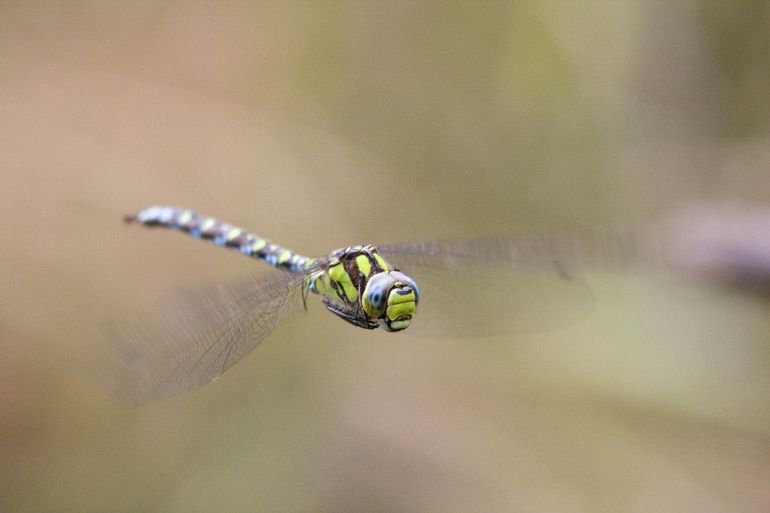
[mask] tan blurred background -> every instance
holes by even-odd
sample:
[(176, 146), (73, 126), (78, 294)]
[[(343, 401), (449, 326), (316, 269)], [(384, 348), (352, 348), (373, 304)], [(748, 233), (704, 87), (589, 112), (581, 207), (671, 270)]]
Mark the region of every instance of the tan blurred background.
[(190, 206), (314, 256), (347, 244), (491, 236), (523, 229), (572, 229), (651, 222), (688, 203), (770, 203), (770, 8), (765, 2), (626, 1), (566, 2), (308, 2), (216, 3), (0, 2), (0, 288), (0, 512), (526, 512), (767, 511), (770, 506), (770, 320), (762, 298), (664, 278), (595, 275), (596, 310), (582, 324), (563, 330), (484, 339), (440, 340), (354, 330), (312, 304), (310, 314), (291, 319), (220, 380), (198, 391), (132, 411), (114, 406), (89, 376), (89, 363), (102, 342), (100, 323), (186, 288), (271, 270), (235, 254), (173, 234), (122, 226), (121, 215), (156, 203)]

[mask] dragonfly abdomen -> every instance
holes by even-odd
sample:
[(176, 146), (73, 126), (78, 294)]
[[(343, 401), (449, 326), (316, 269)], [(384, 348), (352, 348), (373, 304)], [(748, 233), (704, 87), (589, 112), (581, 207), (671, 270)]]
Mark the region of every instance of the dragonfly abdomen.
[(203, 216), (189, 209), (166, 206), (154, 206), (125, 217), (126, 222), (137, 222), (148, 227), (163, 227), (183, 231), (195, 237), (210, 240), (219, 245), (228, 247), (237, 250), (246, 255), (263, 261), (277, 268), (297, 273), (304, 272), (310, 259), (244, 230), (211, 217)]

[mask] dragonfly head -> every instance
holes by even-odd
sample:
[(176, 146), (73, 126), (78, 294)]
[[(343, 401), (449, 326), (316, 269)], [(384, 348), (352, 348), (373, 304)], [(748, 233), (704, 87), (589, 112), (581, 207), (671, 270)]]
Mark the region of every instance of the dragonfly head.
[(419, 300), (419, 291), (415, 281), (399, 271), (375, 273), (368, 281), (364, 290), (362, 300), (363, 309), (370, 318), (379, 320), (380, 326), (387, 331), (399, 331), (407, 328), (416, 312), (417, 304)]

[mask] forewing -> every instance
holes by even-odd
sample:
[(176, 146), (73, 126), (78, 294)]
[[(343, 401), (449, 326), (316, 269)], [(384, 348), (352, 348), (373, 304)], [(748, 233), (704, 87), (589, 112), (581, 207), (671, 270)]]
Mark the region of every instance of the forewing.
[(586, 317), (594, 305), (594, 298), (584, 273), (587, 266), (605, 269), (647, 259), (635, 239), (626, 234), (618, 234), (612, 237), (593, 235), (580, 238), (574, 237), (539, 236), (502, 239), (411, 243), (379, 246), (379, 250), (391, 263), (416, 281), (420, 290), (420, 300), (416, 317), (408, 330), (412, 333), (449, 337), (477, 336), (553, 330), (572, 324)]
[(256, 347), (286, 315), (302, 310), (303, 277), (284, 273), (276, 273), (269, 276), (216, 287), (212, 290), (184, 295), (166, 307), (132, 321), (111, 324), (107, 331), (109, 348), (106, 368), (102, 373), (113, 396), (118, 402), (135, 405), (164, 398), (179, 393), (198, 388), (216, 379)]

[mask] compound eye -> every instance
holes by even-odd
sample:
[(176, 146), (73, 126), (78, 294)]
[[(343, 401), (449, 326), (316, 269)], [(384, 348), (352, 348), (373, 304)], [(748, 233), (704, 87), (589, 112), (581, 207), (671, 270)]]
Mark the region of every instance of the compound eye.
[(402, 283), (413, 291), (415, 295), (415, 302), (419, 302), (419, 291), (418, 287), (416, 283), (413, 279), (401, 272), (397, 271), (390, 272), (390, 276), (397, 282), (401, 282)]
[(388, 295), (396, 281), (385, 272), (376, 274), (369, 279), (363, 294), (363, 305), (364, 309), (369, 316), (373, 318), (378, 318), (383, 314), (386, 308)]

